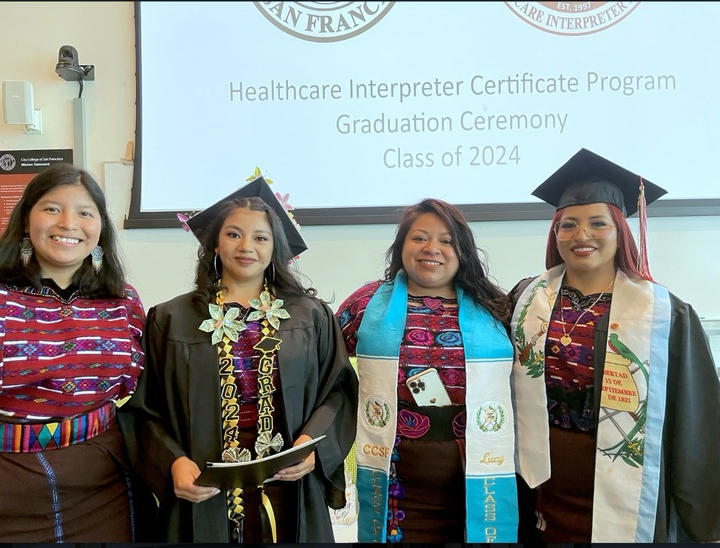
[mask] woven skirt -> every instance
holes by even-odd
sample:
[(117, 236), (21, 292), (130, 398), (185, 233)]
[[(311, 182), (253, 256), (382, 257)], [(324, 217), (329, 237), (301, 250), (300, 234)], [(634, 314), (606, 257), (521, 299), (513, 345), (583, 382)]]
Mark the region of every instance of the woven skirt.
[(424, 440), (402, 439), (397, 447), (398, 459), (396, 466), (397, 476), (403, 491), (403, 497), (396, 500), (398, 509), (404, 517), (398, 522), (403, 532), (402, 543), (432, 543), (463, 542), (465, 537), (465, 496), (464, 451), (463, 440), (428, 441)]
[(131, 523), (131, 498), (125, 465), (126, 461), (125, 450), (119, 428), (116, 423), (107, 430), (87, 441), (61, 448), (31, 453), (16, 453), (0, 452), (0, 542), (29, 542), (38, 543), (61, 542), (83, 542), (104, 543), (133, 542), (133, 533)]
[(595, 455), (596, 448), (595, 437), (588, 433), (569, 430), (550, 426), (550, 447), (552, 474), (549, 480), (537, 488), (537, 510), (543, 518), (544, 531), (540, 533), (541, 542), (552, 543), (587, 543), (591, 542)]

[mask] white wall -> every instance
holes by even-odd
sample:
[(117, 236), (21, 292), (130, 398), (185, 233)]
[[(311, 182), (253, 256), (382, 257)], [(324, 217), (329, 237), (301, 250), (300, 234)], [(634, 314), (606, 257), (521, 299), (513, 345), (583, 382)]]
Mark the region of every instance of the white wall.
[[(118, 227), (131, 282), (136, 286), (147, 308), (190, 289), (197, 242), (181, 229), (122, 229), (122, 220), (128, 208), (133, 168), (117, 162), (124, 155), (126, 142), (135, 138), (135, 65), (133, 4), (129, 2), (4, 2), (0, 4), (0, 49), (3, 53), (0, 80), (27, 80), (33, 83), (36, 107), (43, 110), (43, 135), (25, 135), (21, 126), (0, 124), (0, 150), (73, 148), (72, 101), (78, 94), (79, 84), (62, 80), (54, 72), (59, 46), (72, 44), (78, 51), (80, 64), (95, 64), (96, 81), (85, 84), (88, 145), (88, 169), (104, 183), (111, 211)], [(648, 235), (652, 275), (680, 297), (692, 303), (701, 315), (720, 316), (720, 291), (716, 290), (720, 271), (720, 217), (650, 218)], [(384, 269), (384, 253), (392, 240), (395, 226), (387, 225), (367, 226), (305, 226), (302, 230), (310, 248), (298, 262), (324, 299), (335, 297), (334, 308), (361, 283), (379, 277)], [(542, 271), (548, 221), (471, 223), (479, 245), (490, 254), (490, 272), (506, 290), (519, 279)], [(528, 193), (540, 181), (527, 181)], [(188, 153), (192, 153), (192, 136), (188, 136)]]

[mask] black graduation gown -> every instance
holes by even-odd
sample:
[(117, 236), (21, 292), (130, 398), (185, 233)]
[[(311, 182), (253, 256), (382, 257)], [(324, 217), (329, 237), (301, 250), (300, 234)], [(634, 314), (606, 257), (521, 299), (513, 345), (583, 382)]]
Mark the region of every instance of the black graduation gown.
[[(668, 370), (666, 404), (660, 465), (660, 480), (654, 538), (655, 543), (720, 540), (720, 413), (720, 385), (708, 340), (697, 314), (691, 306), (670, 293), (671, 319), (668, 343)], [(602, 385), (609, 324), (609, 313), (594, 329), (594, 375), (596, 388)], [(535, 278), (525, 278), (509, 292), (514, 305), (527, 285)], [(595, 418), (599, 417), (600, 390), (595, 390)], [(527, 503), (527, 499), (521, 496), (521, 503)]]
[[(146, 353), (146, 370), (141, 374), (135, 395), (120, 409), (119, 417), (133, 467), (160, 500), (159, 537), (151, 540), (170, 542), (229, 542), (225, 499), (222, 493), (202, 503), (192, 503), (175, 497), (170, 470), (172, 462), (180, 456), (188, 456), (202, 469), (207, 461), (220, 461), (222, 449), (221, 408), (217, 350), (210, 342), (210, 334), (197, 328), (210, 314), (194, 306), (189, 292), (152, 308), (148, 313), (143, 345)], [(357, 377), (349, 361), (340, 331), (330, 308), (313, 297), (286, 297), (284, 307), (292, 318), (281, 320), (277, 335), (283, 340), (277, 354), (281, 388), (285, 423), (283, 435), (288, 447), (300, 434), (328, 436), (317, 446), (315, 470), (299, 480), (297, 542), (334, 542), (328, 507), (341, 508), (345, 505), (344, 460), (355, 438), (357, 405)]]

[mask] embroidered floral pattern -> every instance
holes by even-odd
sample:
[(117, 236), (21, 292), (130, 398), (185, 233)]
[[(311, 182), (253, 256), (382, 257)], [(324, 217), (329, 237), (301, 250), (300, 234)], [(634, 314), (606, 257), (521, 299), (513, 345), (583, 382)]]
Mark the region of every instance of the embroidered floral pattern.
[(466, 412), (464, 409), (462, 412), (455, 416), (452, 422), (452, 427), (454, 435), (459, 438), (464, 437), (466, 429)]
[(459, 331), (447, 331), (437, 334), (434, 341), (441, 346), (458, 346), (462, 344), (461, 335)]
[(465, 375), (463, 371), (456, 369), (446, 368), (441, 370), (440, 371), (440, 376), (443, 382), (447, 386), (454, 386), (465, 387)]
[(407, 341), (411, 344), (422, 346), (428, 346), (433, 343), (433, 338), (432, 334), (427, 331), (418, 329), (406, 331), (405, 337)]
[(391, 458), (389, 474), (388, 497), (387, 526), (387, 541), (391, 543), (397, 543), (402, 541), (403, 537), (403, 532), (400, 523), (405, 517), (404, 511), (398, 508), (398, 501), (404, 498), (405, 494), (402, 485), (397, 477), (396, 466), (399, 457), (397, 448), (401, 438), (396, 436)]
[(420, 438), (430, 430), (430, 422), (429, 418), (421, 414), (405, 409), (401, 409), (398, 414), (397, 429), (397, 434), (402, 437), (413, 439)]

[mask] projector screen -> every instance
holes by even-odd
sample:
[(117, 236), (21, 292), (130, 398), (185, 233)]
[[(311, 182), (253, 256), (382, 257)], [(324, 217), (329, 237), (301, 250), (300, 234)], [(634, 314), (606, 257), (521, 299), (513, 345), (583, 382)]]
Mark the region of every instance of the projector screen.
[(137, 144), (131, 207), (126, 227), (177, 226), (176, 214), (197, 212), (241, 186), (257, 167), (290, 202), (301, 225), (390, 222), (397, 209), (429, 196), (459, 205), (469, 220), (547, 218), (551, 209), (529, 193), (581, 148), (586, 148), (669, 190), (649, 211), (650, 216), (720, 214), (720, 193), (715, 175), (720, 139), (720, 74), (714, 67), (720, 55), (720, 3), (685, 2), (136, 2), (137, 48)]

